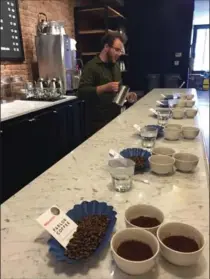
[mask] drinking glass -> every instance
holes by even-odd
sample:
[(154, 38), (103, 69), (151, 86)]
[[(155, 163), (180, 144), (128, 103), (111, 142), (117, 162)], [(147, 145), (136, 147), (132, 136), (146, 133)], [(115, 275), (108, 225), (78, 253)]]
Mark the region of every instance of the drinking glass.
[(28, 97), (33, 97), (34, 95), (34, 89), (33, 82), (28, 81), (28, 82), (25, 83), (25, 88), (27, 96)]
[(145, 126), (145, 127), (141, 129), (140, 133), (142, 141), (142, 146), (143, 148), (150, 149), (154, 147), (158, 132), (158, 129), (154, 127), (149, 127)]
[(112, 181), (114, 189), (119, 192), (126, 192), (130, 190), (132, 186), (132, 180), (134, 173), (135, 164), (132, 160), (123, 158), (118, 158), (120, 159), (113, 159), (109, 160), (108, 164), (109, 168), (109, 171), (112, 178)]
[(158, 112), (157, 110), (157, 115), (158, 123), (159, 125), (164, 127), (168, 122), (169, 119), (171, 115), (171, 110), (159, 110)]

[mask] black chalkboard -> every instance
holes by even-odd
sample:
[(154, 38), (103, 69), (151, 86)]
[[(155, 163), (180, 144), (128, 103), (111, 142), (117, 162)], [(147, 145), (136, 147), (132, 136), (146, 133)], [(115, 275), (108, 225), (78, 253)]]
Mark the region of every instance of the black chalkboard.
[(0, 13), (0, 17), (1, 51), (1, 61), (24, 61), (24, 53), (22, 39), (21, 29), (20, 24), (19, 13), (18, 0), (0, 0), (1, 8)]

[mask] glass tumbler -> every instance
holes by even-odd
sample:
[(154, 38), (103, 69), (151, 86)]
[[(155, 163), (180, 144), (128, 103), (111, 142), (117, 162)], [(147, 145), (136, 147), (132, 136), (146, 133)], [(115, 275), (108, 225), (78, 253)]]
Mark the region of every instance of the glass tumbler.
[(154, 127), (149, 127), (145, 126), (145, 127), (141, 129), (140, 133), (142, 141), (142, 146), (143, 148), (150, 149), (154, 147), (158, 132), (158, 129)]
[(164, 110), (161, 110), (157, 111), (157, 115), (158, 123), (159, 125), (164, 127), (168, 122), (169, 119), (171, 115), (171, 110), (167, 110), (168, 109)]
[(33, 82), (27, 81), (25, 84), (25, 88), (27, 97), (33, 97), (34, 95), (34, 89)]
[(112, 181), (114, 189), (119, 192), (126, 192), (130, 190), (132, 186), (132, 179), (134, 174), (135, 162), (131, 161), (133, 160), (122, 158), (118, 158), (120, 159), (113, 159), (109, 160), (108, 164), (109, 168), (109, 171), (112, 178)]

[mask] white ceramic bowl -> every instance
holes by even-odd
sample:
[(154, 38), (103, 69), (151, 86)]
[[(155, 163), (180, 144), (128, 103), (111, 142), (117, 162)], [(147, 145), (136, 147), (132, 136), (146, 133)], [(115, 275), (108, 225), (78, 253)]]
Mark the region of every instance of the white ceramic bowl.
[(197, 114), (198, 110), (193, 108), (189, 108), (191, 109), (186, 109), (185, 114), (187, 118), (194, 118)]
[(174, 155), (175, 161), (175, 165), (176, 169), (177, 169), (183, 172), (189, 172), (193, 171), (196, 167), (199, 161), (199, 159), (196, 155), (188, 153), (177, 153)]
[(183, 137), (186, 139), (194, 139), (199, 135), (200, 129), (196, 127), (183, 127), (182, 130)]
[(149, 157), (149, 161), (151, 169), (154, 173), (163, 175), (164, 174), (168, 174), (173, 172), (174, 170), (173, 168), (175, 163), (175, 159), (172, 157), (164, 155), (151, 155), (153, 156)]
[[(117, 232), (112, 238), (111, 243), (111, 249), (115, 263), (122, 271), (130, 275), (140, 275), (149, 271), (152, 269), (156, 262), (156, 259), (158, 255), (159, 251), (159, 243), (156, 237), (151, 233), (145, 230), (138, 228), (128, 228)], [(117, 254), (117, 251), (121, 243), (131, 240), (133, 240), (140, 241), (150, 246), (153, 252), (153, 257), (147, 260), (143, 261), (130, 261), (125, 259), (121, 257)]]
[(182, 125), (178, 124), (167, 124), (165, 128), (175, 129), (179, 129), (182, 130)]
[[(204, 237), (203, 236), (200, 231), (199, 231), (195, 228), (187, 224), (175, 222), (170, 222), (172, 223), (166, 223), (161, 225), (158, 230), (157, 233), (157, 237), (160, 244), (160, 250), (163, 257), (171, 263), (180, 266), (189, 266), (197, 263), (202, 253), (205, 243)], [(176, 251), (166, 246), (162, 241), (166, 238), (170, 236), (179, 236), (177, 235), (188, 237), (195, 240), (197, 243), (200, 249), (197, 251), (191, 253), (187, 253)]]
[[(140, 226), (136, 226), (129, 222), (133, 219), (137, 218), (141, 216), (156, 218), (160, 223), (160, 224), (163, 223), (164, 219), (164, 215), (162, 211), (155, 207), (151, 205), (143, 204), (139, 204), (131, 206), (125, 211), (125, 222), (127, 227), (130, 227), (139, 228), (139, 227)], [(150, 227), (144, 228), (146, 227), (140, 227), (140, 228), (150, 231), (151, 233), (156, 234), (157, 230), (158, 229), (160, 225), (154, 227)]]
[(181, 135), (181, 129), (174, 128), (170, 128), (166, 127), (164, 130), (164, 138), (171, 141), (179, 140), (179, 139)]
[(183, 119), (185, 115), (185, 110), (180, 108), (176, 108), (172, 110), (172, 115), (174, 119)]
[(185, 107), (186, 103), (186, 101), (182, 99), (181, 99), (177, 101), (177, 103), (176, 107)]
[(181, 96), (180, 96), (182, 100), (191, 100), (195, 97), (194, 96), (193, 94), (181, 94)]
[(157, 148), (153, 148), (152, 153), (154, 155), (162, 155), (173, 156), (176, 152), (174, 149), (166, 147), (155, 147)]
[(191, 108), (195, 105), (195, 101), (193, 100), (187, 100), (186, 103), (186, 107), (190, 107)]
[(193, 100), (194, 96), (193, 94), (186, 94), (185, 97), (186, 100)]

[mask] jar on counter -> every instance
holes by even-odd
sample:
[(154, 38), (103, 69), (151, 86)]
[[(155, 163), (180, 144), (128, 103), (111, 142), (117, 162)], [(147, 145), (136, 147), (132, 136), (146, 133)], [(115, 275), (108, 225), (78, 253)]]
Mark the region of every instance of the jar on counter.
[(5, 99), (4, 100), (8, 98), (12, 97), (11, 90), (11, 77), (9, 76), (2, 76), (1, 79), (1, 99)]
[(22, 77), (18, 76), (11, 76), (11, 93), (14, 98), (18, 98), (22, 97), (25, 85), (24, 79)]

